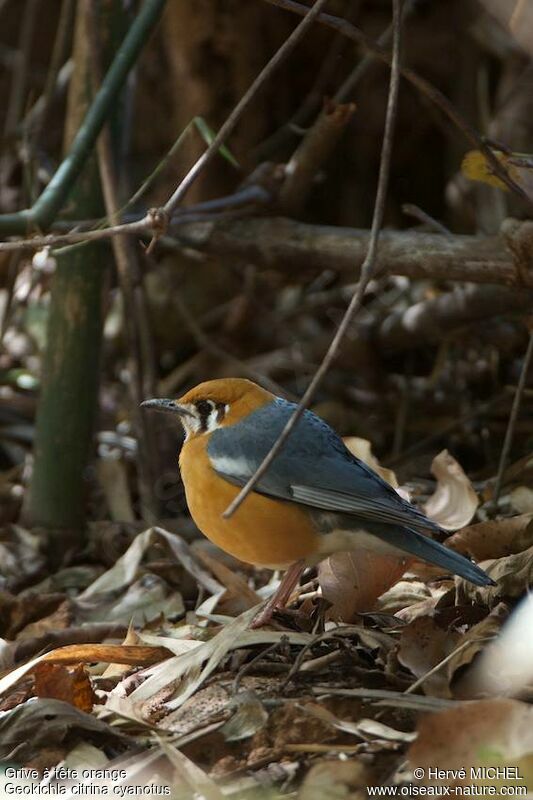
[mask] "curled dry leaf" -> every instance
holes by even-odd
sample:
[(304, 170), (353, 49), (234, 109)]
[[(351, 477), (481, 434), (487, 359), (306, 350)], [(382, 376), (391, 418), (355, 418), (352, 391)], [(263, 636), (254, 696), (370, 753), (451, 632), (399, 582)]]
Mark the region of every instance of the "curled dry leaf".
[(335, 619), (350, 623), (359, 611), (368, 611), (375, 607), (378, 597), (393, 585), (404, 573), (410, 562), (408, 558), (401, 556), (378, 554), (368, 550), (361, 550), (356, 553), (337, 553), (322, 562), (318, 568), (318, 577), (323, 596), (331, 603), (330, 616)]
[(388, 483), (394, 488), (398, 490), (399, 484), (394, 471), (381, 466), (377, 458), (373, 455), (371, 444), (368, 440), (354, 436), (343, 438), (344, 443), (350, 452), (369, 466), (384, 479)]
[(424, 509), (427, 516), (446, 530), (456, 530), (465, 526), (471, 521), (479, 505), (479, 501), (470, 481), (459, 464), (450, 454), (447, 450), (443, 450), (433, 459), (431, 471), (437, 480), (437, 489), (427, 502)]
[(322, 705), (307, 703), (301, 707), (304, 712), (324, 722), (339, 731), (353, 735), (365, 741), (376, 740), (399, 743), (412, 742), (416, 737), (415, 733), (398, 730), (373, 719), (362, 718), (356, 722), (341, 719)]
[(95, 696), (89, 676), (82, 664), (69, 666), (42, 661), (34, 671), (34, 689), (37, 697), (46, 698), (53, 698), (67, 702), (79, 709), (88, 713), (92, 710), (95, 700)]
[(152, 664), (168, 658), (172, 654), (165, 647), (111, 645), (93, 644), (83, 644), (81, 645), (71, 645), (55, 649), (28, 662), (12, 670), (0, 680), (0, 696), (9, 690), (27, 673), (35, 670), (38, 665), (43, 662), (58, 664), (71, 664), (101, 662), (114, 662), (135, 665), (141, 665)]
[(478, 561), (489, 559), (499, 558), (524, 551), (533, 545), (533, 514), (525, 514), (510, 518), (484, 522), (466, 527), (451, 536), (446, 542), (447, 546)]
[(533, 490), (527, 486), (518, 486), (511, 491), (510, 496), (510, 501), (512, 508), (521, 514), (525, 514), (533, 512)]
[[(464, 784), (469, 785), (477, 783), (472, 775), (469, 768), (478, 766), (495, 767), (508, 766), (517, 768), (524, 781), (513, 780), (513, 787), (530, 784), (533, 780), (533, 708), (524, 703), (506, 699), (494, 699), (461, 704), (456, 707), (421, 717), (418, 727), (418, 738), (409, 749), (408, 758), (411, 769), (420, 768), (424, 770), (423, 783), (434, 786), (438, 784), (453, 785)], [(464, 770), (464, 777), (449, 773), (438, 778), (432, 777), (429, 771), (436, 769), (452, 771)]]
[(48, 698), (32, 698), (0, 716), (0, 758), (5, 759), (16, 749), (18, 763), (27, 761), (43, 748), (55, 746), (64, 742), (74, 732), (81, 738), (99, 739), (102, 744), (125, 747), (131, 746), (131, 740), (112, 727), (106, 722), (76, 708), (67, 702)]
[(159, 543), (165, 545), (169, 550), (172, 556), (209, 592), (213, 594), (221, 591), (223, 587), (201, 568), (185, 541), (175, 534), (158, 527), (153, 527), (136, 536), (129, 548), (116, 562), (114, 566), (94, 581), (85, 591), (80, 594), (78, 599), (83, 600), (101, 593), (122, 589), (132, 583), (137, 576), (137, 572), (145, 553), (152, 544)]
[(496, 582), (496, 586), (477, 587), (457, 577), (458, 601), (474, 602), (491, 608), (503, 598), (518, 598), (529, 589), (533, 580), (533, 546), (525, 551), (507, 557), (485, 562), (481, 564), (486, 573)]
[(226, 614), (237, 615), (261, 602), (261, 597), (251, 589), (243, 578), (214, 557), (205, 549), (198, 548), (195, 552), (200, 561), (209, 569), (226, 589), (218, 604), (219, 611)]
[[(417, 604), (430, 602), (432, 607), (435, 602), (432, 593), (425, 583), (418, 580), (409, 580), (405, 579), (397, 582), (380, 597), (378, 606), (380, 611), (395, 614), (401, 610), (409, 608)], [(424, 611), (424, 614), (429, 612)]]

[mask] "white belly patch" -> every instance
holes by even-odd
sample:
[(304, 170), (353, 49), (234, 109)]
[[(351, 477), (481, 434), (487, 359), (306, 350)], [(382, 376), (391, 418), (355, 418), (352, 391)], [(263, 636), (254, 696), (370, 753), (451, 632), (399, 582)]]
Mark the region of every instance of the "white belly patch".
[(393, 546), (370, 534), (363, 530), (335, 530), (330, 533), (322, 535), (319, 553), (317, 554), (319, 557), (315, 559), (315, 563), (337, 552), (348, 552), (361, 549), (368, 550), (384, 554), (401, 553), (406, 554), (402, 550)]

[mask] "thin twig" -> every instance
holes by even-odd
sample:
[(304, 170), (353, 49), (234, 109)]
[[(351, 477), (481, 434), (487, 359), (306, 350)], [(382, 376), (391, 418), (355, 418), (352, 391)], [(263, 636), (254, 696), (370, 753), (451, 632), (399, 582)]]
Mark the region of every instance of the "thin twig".
[(169, 217), (181, 201), (190, 187), (204, 168), (213, 160), (220, 148), (227, 140), (240, 120), (243, 114), (264, 84), (269, 80), (281, 64), (293, 50), (317, 17), (327, 0), (317, 0), (311, 8), (305, 8), (305, 17), (261, 71), (244, 94), (219, 130), (206, 150), (196, 162), (183, 179), (165, 205), (164, 209)]
[(429, 226), (432, 230), (450, 238), (453, 235), (450, 230), (441, 223), (415, 204), (409, 203), (404, 203), (401, 208), (403, 213), (414, 218), (423, 224)]
[[(127, 221), (101, 228), (96, 227), (87, 231), (87, 227), (96, 226), (102, 223), (102, 219), (68, 222), (62, 221), (55, 224), (53, 229), (68, 227), (72, 228), (64, 233), (51, 233), (46, 235), (0, 242), (0, 252), (33, 251), (44, 248), (86, 243), (110, 239), (118, 235), (130, 235), (145, 236), (159, 226), (157, 209), (152, 209), (145, 216), (135, 215)], [(171, 221), (172, 227), (190, 223), (207, 221), (215, 215), (220, 219), (223, 212), (232, 211), (242, 215), (249, 209), (257, 210), (258, 207), (266, 206), (272, 202), (273, 196), (266, 187), (254, 184), (238, 189), (235, 193), (196, 204), (176, 211)]]
[(478, 639), (469, 639), (463, 642), (433, 667), (421, 676), (405, 690), (404, 695), (412, 694), (431, 677), (441, 670), (442, 667), (447, 665), (454, 657), (470, 646), (475, 642), (480, 642), (489, 641), (491, 637), (481, 637)]
[(228, 518), (234, 513), (268, 468), (281, 449), (313, 398), (318, 387), (336, 357), (338, 350), (355, 314), (361, 306), (366, 287), (374, 272), (380, 231), (383, 221), (388, 184), (394, 130), (397, 110), (400, 75), (401, 5), (401, 0), (393, 0), (393, 52), (385, 123), (378, 181), (368, 251), (362, 266), (360, 281), (328, 350), (300, 402), (282, 431), (279, 437), (254, 474), (224, 512), (224, 518)]
[(248, 662), (243, 665), (237, 673), (233, 682), (232, 693), (233, 697), (238, 694), (242, 678), (261, 660), (272, 654), (278, 650), (285, 648), (289, 643), (289, 636), (281, 636), (280, 639), (261, 651)]
[(501, 492), (503, 481), (504, 472), (507, 464), (508, 458), (514, 435), (515, 428), (517, 420), (533, 354), (533, 330), (531, 330), (527, 348), (523, 363), (518, 385), (515, 393), (500, 457), (496, 482), (494, 492), (493, 500), (496, 504)]

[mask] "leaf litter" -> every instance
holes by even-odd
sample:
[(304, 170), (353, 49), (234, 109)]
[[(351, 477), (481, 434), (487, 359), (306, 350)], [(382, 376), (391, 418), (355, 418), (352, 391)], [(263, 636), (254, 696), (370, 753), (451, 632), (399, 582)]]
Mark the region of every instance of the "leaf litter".
[[(157, 525), (124, 540), (128, 547), (106, 564), (83, 563), (46, 575), (33, 534), (14, 528), (1, 603), (0, 750), (4, 759), (45, 769), (68, 765), (72, 769), (118, 769), (124, 776), (115, 785), (127, 788), (145, 780), (156, 786), (170, 786), (176, 797), (299, 797), (365, 797), (367, 785), (412, 782), (416, 766), (498, 763), (507, 764), (517, 758), (527, 777), (533, 773), (533, 740), (525, 734), (519, 747), (509, 739), (530, 724), (529, 689), (533, 676), (530, 637), (532, 610), (526, 595), (533, 572), (531, 514), (473, 522), (482, 502), (457, 462), (445, 450), (432, 462), (437, 484), (425, 507), (444, 529), (461, 528), (447, 539), (447, 545), (477, 559), (497, 582), (497, 587), (475, 587), (415, 561), (363, 553), (354, 558), (335, 557), (306, 574), (287, 611), (277, 614), (270, 628), (250, 629), (251, 621), (278, 581), (221, 556), (212, 548), (192, 546), (180, 535)], [(350, 443), (368, 461), (375, 459), (364, 439)], [(23, 585), (15, 579), (17, 557), (27, 559)], [(399, 487), (393, 473), (383, 475), (407, 497), (411, 488)]]

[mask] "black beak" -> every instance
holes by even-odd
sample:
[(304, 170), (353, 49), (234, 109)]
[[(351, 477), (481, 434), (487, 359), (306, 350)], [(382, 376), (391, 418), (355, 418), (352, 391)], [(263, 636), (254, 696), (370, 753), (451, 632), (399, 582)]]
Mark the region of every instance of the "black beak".
[(144, 401), (140, 404), (142, 408), (149, 409), (154, 409), (158, 411), (176, 414), (180, 416), (194, 416), (194, 414), (187, 408), (173, 400), (162, 398), (156, 398)]

